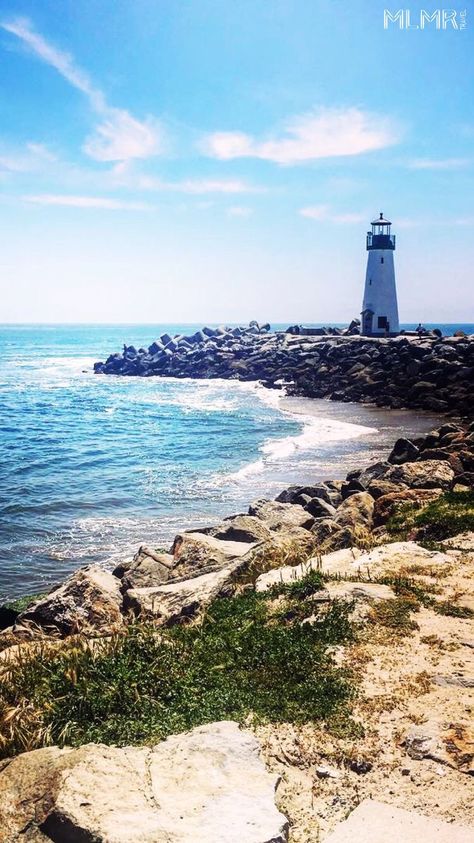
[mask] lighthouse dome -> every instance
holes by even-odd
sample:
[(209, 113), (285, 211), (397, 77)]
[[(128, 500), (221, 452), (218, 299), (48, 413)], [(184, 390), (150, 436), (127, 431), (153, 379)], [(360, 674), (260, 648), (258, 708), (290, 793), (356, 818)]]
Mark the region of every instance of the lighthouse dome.
[(383, 226), (388, 225), (388, 226), (392, 224), (391, 221), (387, 220), (383, 217), (383, 212), (380, 212), (379, 218), (371, 222), (371, 225), (376, 225)]

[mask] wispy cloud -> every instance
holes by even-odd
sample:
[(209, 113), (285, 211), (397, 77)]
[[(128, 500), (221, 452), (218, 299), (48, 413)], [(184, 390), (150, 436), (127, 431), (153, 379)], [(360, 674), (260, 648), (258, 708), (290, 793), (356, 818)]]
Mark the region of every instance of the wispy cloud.
[(244, 180), (235, 178), (230, 179), (214, 178), (206, 178), (186, 179), (174, 181), (168, 181), (152, 175), (136, 172), (127, 165), (121, 164), (114, 168), (113, 177), (114, 185), (136, 190), (153, 191), (160, 192), (164, 191), (198, 195), (203, 194), (243, 194), (264, 192), (264, 188), (251, 184)]
[(10, 21), (2, 21), (0, 25), (3, 29), (17, 37), (34, 55), (53, 68), (72, 86), (86, 96), (92, 109), (99, 117), (101, 121), (96, 127), (94, 133), (85, 140), (84, 151), (92, 158), (99, 161), (122, 161), (139, 158), (146, 158), (158, 153), (162, 146), (162, 132), (157, 123), (149, 118), (142, 122), (125, 110), (113, 107), (108, 104), (104, 93), (93, 84), (87, 73), (77, 66), (72, 56), (50, 44), (44, 37), (35, 31), (30, 21), (25, 18), (18, 18)]
[(55, 155), (44, 145), (31, 142), (20, 148), (16, 145), (14, 149), (4, 147), (0, 149), (0, 171), (11, 173), (26, 173), (44, 169), (45, 166), (56, 160)]
[(456, 158), (435, 159), (423, 158), (410, 160), (407, 165), (410, 169), (423, 170), (452, 170), (461, 169), (467, 166), (471, 163), (469, 159), (463, 158)]
[(208, 135), (204, 140), (202, 146), (207, 155), (223, 160), (246, 157), (257, 158), (283, 164), (296, 164), (321, 158), (357, 155), (390, 146), (398, 142), (401, 136), (401, 128), (389, 117), (368, 112), (354, 107), (345, 109), (339, 108), (326, 108), (297, 117), (288, 123), (282, 136), (262, 140), (242, 132), (218, 132)]
[(328, 205), (322, 205), (310, 206), (300, 209), (299, 214), (305, 217), (316, 221), (327, 222), (338, 224), (354, 224), (363, 222), (368, 216), (360, 213), (334, 213)]
[(63, 206), (87, 209), (124, 210), (135, 211), (144, 211), (153, 210), (153, 206), (146, 203), (120, 200), (105, 197), (91, 196), (69, 195), (40, 194), (23, 196), (22, 199), (29, 203), (47, 206)]
[(227, 214), (232, 217), (247, 218), (253, 214), (253, 209), (249, 207), (243, 206), (232, 206), (227, 209)]

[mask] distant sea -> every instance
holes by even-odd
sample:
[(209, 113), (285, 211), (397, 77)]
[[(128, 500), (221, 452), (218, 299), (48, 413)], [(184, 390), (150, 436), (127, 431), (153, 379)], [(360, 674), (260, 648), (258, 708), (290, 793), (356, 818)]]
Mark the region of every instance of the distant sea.
[[(217, 522), (220, 517), (245, 510), (254, 497), (273, 497), (286, 485), (344, 476), (350, 468), (382, 457), (398, 434), (414, 435), (433, 428), (437, 417), (405, 411), (386, 411), (365, 406), (286, 398), (281, 392), (267, 390), (255, 384), (222, 381), (122, 378), (95, 376), (91, 364), (122, 348), (123, 343), (148, 346), (159, 334), (187, 332), (202, 326), (176, 325), (2, 325), (0, 333), (0, 600), (47, 589), (82, 565), (94, 562), (110, 568), (119, 560), (131, 556), (141, 543), (167, 547), (178, 530)], [(461, 329), (474, 334), (474, 325), (438, 325), (446, 335)]]

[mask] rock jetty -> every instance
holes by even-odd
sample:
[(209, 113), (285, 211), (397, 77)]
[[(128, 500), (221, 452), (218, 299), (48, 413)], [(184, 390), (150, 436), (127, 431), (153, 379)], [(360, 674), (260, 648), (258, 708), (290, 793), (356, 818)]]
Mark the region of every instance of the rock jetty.
[(357, 402), (392, 408), (406, 407), (459, 415), (471, 419), (474, 414), (474, 336), (443, 337), (432, 334), (385, 339), (360, 337), (354, 334), (355, 328), (329, 334), (327, 329), (302, 329), (326, 333), (322, 335), (296, 333), (296, 325), (283, 332), (270, 332), (270, 326), (251, 323), (250, 327), (220, 328), (205, 328), (190, 335), (163, 335), (147, 348), (124, 347), (123, 352), (110, 355), (105, 362), (95, 362), (94, 371), (98, 374), (146, 377), (219, 378), (261, 382), (268, 387), (279, 388), (285, 385), (287, 394), (349, 402)]

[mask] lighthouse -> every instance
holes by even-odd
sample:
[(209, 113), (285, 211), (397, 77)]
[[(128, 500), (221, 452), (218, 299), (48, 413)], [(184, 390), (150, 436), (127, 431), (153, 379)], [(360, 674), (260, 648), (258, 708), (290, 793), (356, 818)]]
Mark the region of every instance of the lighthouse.
[(366, 247), (368, 252), (368, 258), (363, 303), (362, 308), (361, 335), (374, 337), (393, 336), (399, 334), (399, 323), (394, 265), (395, 235), (391, 235), (391, 221), (384, 219), (382, 211), (379, 218), (371, 222), (372, 231), (367, 233)]

